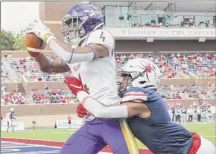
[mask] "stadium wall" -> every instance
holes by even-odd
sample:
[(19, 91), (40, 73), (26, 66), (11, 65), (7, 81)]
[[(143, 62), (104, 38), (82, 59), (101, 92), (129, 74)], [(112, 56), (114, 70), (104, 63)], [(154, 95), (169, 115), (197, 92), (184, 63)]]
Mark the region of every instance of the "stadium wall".
[(157, 40), (151, 43), (150, 42), (146, 42), (146, 40), (117, 40), (116, 42), (116, 46), (115, 51), (118, 52), (144, 52), (148, 51), (156, 53), (165, 51), (166, 52), (179, 52), (179, 53), (183, 52), (190, 53), (190, 51), (197, 52), (201, 51), (202, 52), (208, 51), (212, 51), (216, 52), (215, 40), (209, 40), (205, 42), (202, 42), (202, 43), (197, 40), (191, 41), (193, 40), (172, 40), (162, 41), (164, 40), (157, 41)]
[[(23, 58), (30, 57), (30, 56), (27, 51), (1, 51), (1, 57), (5, 57), (5, 56), (13, 58)], [(54, 56), (53, 52), (45, 50), (42, 52), (47, 56), (51, 56), (49, 57)]]
[[(154, 54), (163, 53), (174, 53), (172, 52), (181, 53), (188, 53), (211, 52), (216, 52), (216, 49), (215, 40), (209, 40), (205, 42), (194, 41), (190, 40), (170, 40), (164, 41), (160, 40), (152, 42), (153, 43), (146, 42), (146, 40), (116, 40), (116, 44), (115, 53), (137, 53), (135, 52), (144, 53), (149, 53), (149, 52)], [(2, 51), (0, 56), (10, 55), (14, 58), (20, 58), (29, 57), (28, 52), (24, 51), (23, 52), (17, 51)], [(54, 56), (53, 52), (50, 52), (48, 48), (44, 50), (44, 54), (48, 56)]]
[(18, 92), (19, 91), (18, 87), (20, 86), (18, 85), (22, 83), (17, 83), (7, 82), (5, 83), (1, 83), (1, 87), (2, 85), (6, 87), (4, 88), (6, 88), (8, 92), (15, 92), (13, 91)]
[[(63, 114), (59, 115), (44, 115), (30, 116), (32, 115), (28, 116), (20, 116), (16, 117), (17, 121), (24, 122), (25, 128), (31, 128), (32, 126), (32, 122), (33, 120), (37, 122), (36, 123), (37, 127), (50, 127), (54, 128), (56, 120), (67, 120), (68, 114)], [(70, 114), (71, 118), (74, 120), (79, 119), (75, 114)]]
[[(160, 53), (171, 53), (175, 52), (180, 53), (187, 53), (210, 52), (216, 52), (216, 49), (215, 40), (208, 40), (204, 42), (201, 42), (194, 40), (166, 40), (157, 40), (151, 43), (147, 42), (145, 41), (147, 40), (116, 40), (116, 44), (115, 53), (129, 53), (134, 52), (147, 53), (149, 52), (157, 54)], [(20, 58), (29, 57), (28, 52), (24, 51), (2, 51), (0, 56), (10, 55), (14, 58)], [(50, 52), (48, 48), (44, 50), (44, 54), (48, 56), (54, 56), (53, 52)]]
[(16, 121), (21, 121), (25, 123), (25, 127), (30, 127), (32, 126), (32, 122), (33, 120), (37, 122), (37, 126), (44, 127), (54, 127), (55, 121), (58, 120), (66, 120), (68, 115), (71, 115), (73, 119), (77, 119), (78, 118), (75, 114), (76, 112), (76, 108), (77, 104), (36, 104), (38, 105), (33, 104), (29, 104), (21, 105), (23, 104), (19, 105), (14, 105), (2, 106), (1, 109), (1, 115), (4, 116), (8, 112), (11, 107), (15, 108), (16, 116)]

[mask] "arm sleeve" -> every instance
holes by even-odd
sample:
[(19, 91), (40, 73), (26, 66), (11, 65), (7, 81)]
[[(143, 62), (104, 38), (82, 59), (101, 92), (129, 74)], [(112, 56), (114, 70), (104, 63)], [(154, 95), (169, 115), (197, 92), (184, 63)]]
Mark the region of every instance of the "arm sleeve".
[[(110, 32), (109, 32), (105, 30), (96, 30), (89, 34), (90, 35), (86, 38), (85, 47), (84, 47), (86, 51), (88, 51), (89, 52), (81, 53), (75, 52), (76, 48), (66, 48), (62, 47), (65, 46), (57, 40), (56, 39), (52, 39), (49, 43), (49, 46), (55, 54), (62, 58), (66, 63), (73, 63), (86, 62), (94, 60), (96, 56), (95, 51), (88, 45), (93, 44), (98, 44), (103, 46), (107, 48), (109, 52), (109, 57), (112, 57), (114, 53), (115, 40), (114, 39)], [(70, 51), (65, 51), (67, 50), (72, 50)]]
[(85, 109), (96, 117), (99, 118), (127, 118), (128, 116), (128, 109), (126, 105), (107, 106), (106, 106), (102, 104), (98, 101), (94, 99), (89, 96), (88, 95), (88, 94), (83, 91), (81, 92), (79, 92), (77, 96), (80, 102), (82, 102), (83, 105)]
[(62, 58), (62, 60), (63, 60), (67, 63), (73, 63), (86, 62), (94, 60), (95, 56), (95, 52), (89, 47), (85, 47), (87, 48), (85, 49), (90, 51), (86, 53), (75, 53), (76, 48), (75, 50), (75, 48), (71, 48), (71, 52), (70, 50), (69, 52), (65, 50), (62, 46), (57, 43), (56, 40), (51, 40), (49, 44), (49, 46), (56, 55)]

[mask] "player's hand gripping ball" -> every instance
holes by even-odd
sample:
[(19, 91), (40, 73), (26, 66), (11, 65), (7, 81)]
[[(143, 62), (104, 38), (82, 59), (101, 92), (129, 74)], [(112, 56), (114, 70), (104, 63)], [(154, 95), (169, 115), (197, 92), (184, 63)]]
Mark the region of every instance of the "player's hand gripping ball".
[(35, 20), (29, 23), (25, 30), (26, 35), (25, 33), (24, 40), (25, 44), (30, 55), (34, 57), (39, 55), (42, 50), (45, 46), (45, 44), (48, 44), (52, 39), (56, 39), (55, 38), (53, 34), (47, 26), (42, 23), (40, 19), (35, 19)]
[(42, 48), (43, 44), (43, 40), (38, 37), (33, 33), (25, 33), (24, 36), (24, 43), (27, 48), (28, 52), (30, 56), (35, 57), (39, 55), (40, 53), (41, 52), (30, 51), (29, 48), (38, 49), (42, 49), (43, 47)]

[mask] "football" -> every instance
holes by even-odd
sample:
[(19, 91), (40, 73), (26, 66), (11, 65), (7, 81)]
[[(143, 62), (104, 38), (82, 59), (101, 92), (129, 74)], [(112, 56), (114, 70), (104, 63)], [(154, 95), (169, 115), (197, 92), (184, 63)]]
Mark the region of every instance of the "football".
[[(43, 40), (38, 37), (33, 33), (27, 33), (25, 34), (24, 35), (24, 43), (26, 47), (28, 47), (36, 49), (42, 49), (43, 44)], [(35, 57), (39, 55), (40, 53), (41, 52), (30, 51), (28, 50), (29, 55), (33, 57)]]

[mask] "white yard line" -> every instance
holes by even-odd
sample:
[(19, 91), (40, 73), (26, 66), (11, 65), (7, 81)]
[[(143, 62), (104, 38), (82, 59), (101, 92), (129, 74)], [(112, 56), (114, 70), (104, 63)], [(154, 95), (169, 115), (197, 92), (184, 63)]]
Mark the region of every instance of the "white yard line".
[(207, 138), (216, 138), (216, 136), (207, 136), (200, 134), (200, 136)]
[(70, 132), (48, 132), (38, 131), (36, 132), (47, 134), (71, 134), (75, 132), (76, 131)]

